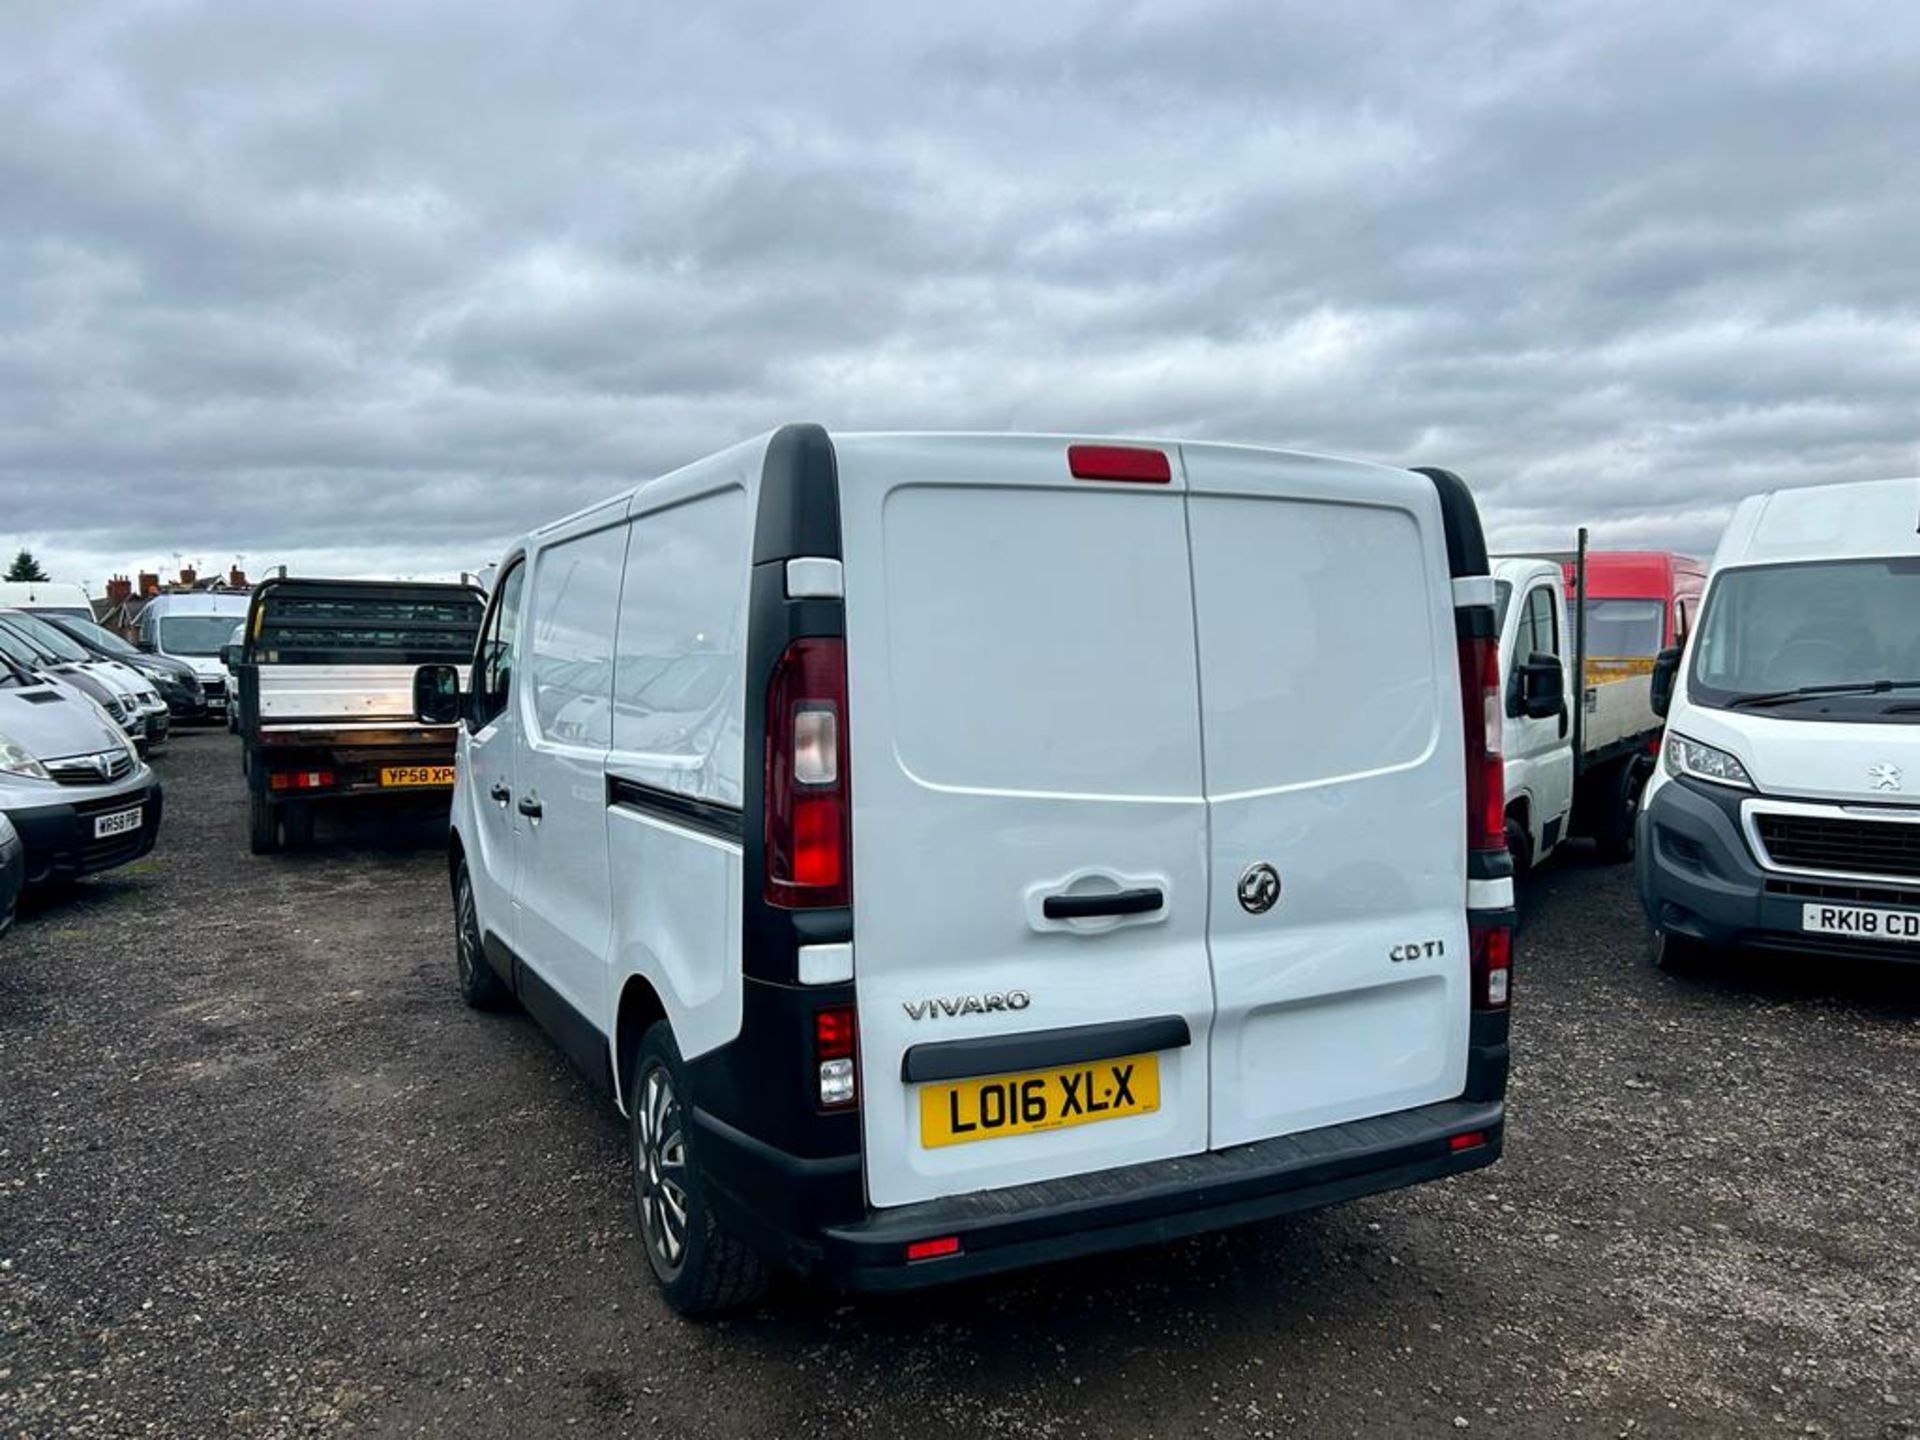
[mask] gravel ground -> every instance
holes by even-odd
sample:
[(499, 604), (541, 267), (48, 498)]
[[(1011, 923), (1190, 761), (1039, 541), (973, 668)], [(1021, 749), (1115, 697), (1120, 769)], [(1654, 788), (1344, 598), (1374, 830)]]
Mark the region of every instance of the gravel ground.
[(163, 757), (168, 828), (148, 861), (33, 904), (0, 947), (0, 1435), (436, 1435), (1047, 1436), (1920, 1434), (1920, 970), (1751, 960), (1690, 981), (1651, 972), (1627, 872), (1573, 860), (1538, 876), (1523, 939), (1508, 1157), (1488, 1172), (1245, 1231), (894, 1302), (858, 1301), (788, 1285), (743, 1318), (705, 1328), (676, 1320), (653, 1298), (629, 1213), (621, 1125), (525, 1018), (473, 1015), (455, 998), (438, 827), (375, 814), (326, 820), (311, 856), (249, 857), (236, 741), (189, 732)]

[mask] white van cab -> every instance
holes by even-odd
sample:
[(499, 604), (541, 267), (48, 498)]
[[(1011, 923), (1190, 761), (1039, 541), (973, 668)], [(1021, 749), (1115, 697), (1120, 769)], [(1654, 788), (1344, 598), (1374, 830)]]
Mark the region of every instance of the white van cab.
[(1663, 760), (1643, 808), (1637, 866), (1641, 897), (1655, 928), (1654, 959), (1662, 966), (1696, 960), (1718, 947), (1746, 946), (1920, 960), (1920, 478), (1779, 491), (1739, 505), (1715, 555), (1702, 611), (1685, 648), (1664, 651), (1655, 670), (1654, 702), (1669, 717)]
[(92, 606), (82, 586), (74, 583), (45, 581), (0, 581), (0, 607), (30, 611), (40, 611), (91, 621), (94, 617)]
[(137, 642), (141, 650), (184, 661), (192, 667), (201, 684), (209, 718), (226, 721), (231, 701), (227, 666), (221, 655), (235, 624), (245, 622), (251, 602), (251, 592), (189, 591), (159, 594), (147, 601), (136, 622)]
[(1504, 838), (1492, 584), (1474, 502), (1456, 476), (1225, 445), (978, 435), (840, 434), (789, 425), (531, 534), (504, 556), (464, 696), (453, 665), (416, 674), (418, 719), (460, 722), (450, 864), (461, 984), (470, 1004), (520, 999), (628, 1114), (639, 1218), (652, 1268), (673, 1305), (695, 1314), (749, 1299), (769, 1261), (860, 1289), (897, 1290), (1195, 1233), (1457, 1173), (1493, 1162), (1503, 1137), (1512, 889)]

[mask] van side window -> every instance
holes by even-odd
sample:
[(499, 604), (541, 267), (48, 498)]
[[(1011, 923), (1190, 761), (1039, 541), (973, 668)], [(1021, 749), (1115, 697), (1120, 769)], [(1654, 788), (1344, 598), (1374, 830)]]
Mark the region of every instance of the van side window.
[(750, 525), (744, 493), (732, 488), (635, 518), (629, 536), (625, 584), (621, 600), (614, 687), (613, 746), (648, 783), (731, 805), (743, 804), (744, 737), (731, 718), (743, 680)]
[(1521, 645), (1525, 655), (1537, 653), (1558, 656), (1560, 649), (1556, 615), (1552, 590), (1546, 587), (1537, 587), (1529, 592), (1526, 612), (1522, 620)]
[(519, 624), (520, 597), (525, 571), (524, 562), (516, 562), (500, 583), (497, 602), (480, 640), (472, 679), (474, 724), (477, 729), (489, 723), (503, 711), (509, 698)]
[(527, 614), (528, 676), (534, 723), (539, 737), (564, 744), (604, 749), (610, 743), (613, 663), (613, 631), (626, 552), (627, 526), (620, 524), (548, 546), (537, 554)]

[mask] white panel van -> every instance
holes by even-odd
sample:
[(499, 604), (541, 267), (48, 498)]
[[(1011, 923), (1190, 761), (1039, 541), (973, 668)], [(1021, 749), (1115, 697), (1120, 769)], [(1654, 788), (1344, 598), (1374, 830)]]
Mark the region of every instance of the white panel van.
[(1746, 948), (1920, 962), (1920, 478), (1786, 490), (1748, 498), (1737, 508), (1713, 560), (1704, 604), (1685, 646), (1662, 652), (1654, 672), (1654, 707), (1669, 718), (1661, 765), (1647, 793), (1636, 860), (1641, 897), (1654, 928), (1653, 959), (1663, 967), (1699, 962), (1718, 950)]
[(221, 653), (234, 624), (245, 622), (251, 603), (250, 592), (185, 591), (164, 593), (147, 600), (137, 620), (137, 642), (141, 650), (188, 663), (200, 681), (210, 717), (225, 720), (231, 704), (227, 669)]
[(0, 581), (0, 607), (47, 613), (90, 621), (94, 618), (92, 607), (83, 587), (74, 583), (43, 581)]
[(451, 665), (417, 673), (418, 718), (460, 721), (450, 857), (461, 986), (470, 1004), (523, 1003), (612, 1094), (629, 1119), (638, 1212), (652, 1268), (673, 1305), (696, 1314), (748, 1299), (769, 1261), (858, 1289), (899, 1290), (1255, 1220), (1491, 1164), (1502, 1146), (1512, 892), (1503, 825), (1493, 587), (1474, 503), (1456, 476), (1225, 445), (1011, 436), (836, 434), (801, 424), (731, 449), (527, 536), (501, 562), (467, 688)]

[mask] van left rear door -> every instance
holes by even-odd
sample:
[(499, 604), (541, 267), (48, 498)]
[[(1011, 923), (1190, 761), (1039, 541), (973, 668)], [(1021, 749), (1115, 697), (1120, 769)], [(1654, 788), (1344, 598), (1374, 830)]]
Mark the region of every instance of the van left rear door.
[(853, 911), (866, 1181), (872, 1204), (890, 1206), (1194, 1153), (1207, 1147), (1207, 1036), (1212, 1007), (1205, 943), (1206, 863), (1191, 586), (1178, 466), (1146, 482), (1075, 477), (1066, 441), (1027, 438), (876, 436), (837, 442), (845, 570), (853, 813)]

